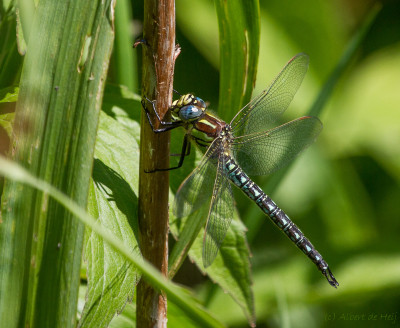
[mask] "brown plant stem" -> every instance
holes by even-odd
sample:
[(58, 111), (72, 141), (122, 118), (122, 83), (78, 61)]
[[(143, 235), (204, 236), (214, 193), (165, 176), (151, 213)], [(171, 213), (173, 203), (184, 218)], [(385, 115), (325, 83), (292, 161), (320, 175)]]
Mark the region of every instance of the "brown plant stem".
[[(154, 134), (146, 118), (142, 114), (141, 125), (140, 166), (139, 185), (139, 214), (140, 244), (142, 255), (166, 276), (168, 269), (168, 204), (169, 176), (168, 172), (144, 173), (157, 168), (164, 168), (169, 166), (169, 133)], [(142, 95), (156, 101), (156, 108), (160, 117), (164, 117), (172, 100), (174, 62), (175, 58), (175, 5), (173, 0), (146, 0), (144, 10), (144, 23), (143, 36), (147, 44), (143, 46), (143, 68)], [(155, 290), (142, 278), (138, 286), (137, 293), (137, 327), (166, 327), (167, 321), (167, 302), (166, 295)], [(157, 129), (158, 123), (154, 118), (153, 123)]]

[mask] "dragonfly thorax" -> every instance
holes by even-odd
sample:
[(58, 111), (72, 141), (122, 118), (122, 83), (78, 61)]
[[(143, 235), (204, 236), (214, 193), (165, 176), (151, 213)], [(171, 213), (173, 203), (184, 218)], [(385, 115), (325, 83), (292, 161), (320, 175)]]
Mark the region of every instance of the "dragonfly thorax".
[(196, 97), (192, 94), (187, 94), (182, 96), (177, 100), (172, 103), (170, 110), (175, 120), (180, 120), (184, 122), (189, 122), (198, 120), (203, 114), (206, 110), (206, 105), (204, 101), (200, 98)]

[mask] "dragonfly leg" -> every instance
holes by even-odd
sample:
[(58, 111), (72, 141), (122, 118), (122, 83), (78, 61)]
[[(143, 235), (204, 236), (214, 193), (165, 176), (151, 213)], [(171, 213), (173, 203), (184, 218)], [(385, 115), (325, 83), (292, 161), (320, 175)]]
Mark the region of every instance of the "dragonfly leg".
[[(168, 131), (178, 127), (182, 125), (182, 123), (180, 122), (166, 122), (161, 119), (155, 107), (155, 102), (150, 100), (146, 97), (143, 98), (141, 102), (143, 108), (146, 114), (147, 119), (154, 133), (160, 133)], [(153, 124), (151, 119), (149, 110), (148, 110), (146, 105), (146, 101), (152, 104), (153, 112), (154, 112), (159, 123), (162, 127), (163, 128), (156, 129)]]
[[(178, 153), (170, 154), (170, 156), (180, 156), (180, 160), (185, 157), (190, 155), (191, 147), (191, 143), (187, 141), (188, 142), (187, 146), (184, 145), (185, 141), (185, 139), (184, 139), (181, 153)], [(184, 155), (182, 155), (183, 151), (185, 151)], [(187, 138), (186, 136), (185, 134), (185, 138)], [(182, 162), (183, 164), (183, 159)], [(186, 151), (185, 149), (186, 147)]]
[(189, 137), (186, 133), (183, 141), (182, 148), (182, 149), (180, 154), (174, 154), (180, 156), (180, 159), (178, 165), (174, 167), (157, 169), (152, 170), (148, 171), (144, 171), (147, 173), (152, 173), (162, 171), (168, 171), (180, 168), (183, 164), (184, 160), (184, 158), (190, 154), (191, 144), (189, 140), (188, 141)]

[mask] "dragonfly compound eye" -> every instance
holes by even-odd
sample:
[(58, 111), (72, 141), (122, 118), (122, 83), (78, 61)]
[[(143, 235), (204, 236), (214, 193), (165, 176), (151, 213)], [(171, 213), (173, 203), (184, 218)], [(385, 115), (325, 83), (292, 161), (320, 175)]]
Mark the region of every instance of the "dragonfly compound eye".
[(184, 106), (179, 110), (179, 114), (178, 114), (181, 120), (186, 121), (194, 120), (199, 118), (202, 115), (203, 111), (201, 108), (201, 107), (190, 105), (186, 106)]
[(204, 109), (206, 108), (206, 104), (205, 103), (201, 98), (197, 97), (195, 97), (193, 101), (193, 104), (201, 108), (205, 108)]

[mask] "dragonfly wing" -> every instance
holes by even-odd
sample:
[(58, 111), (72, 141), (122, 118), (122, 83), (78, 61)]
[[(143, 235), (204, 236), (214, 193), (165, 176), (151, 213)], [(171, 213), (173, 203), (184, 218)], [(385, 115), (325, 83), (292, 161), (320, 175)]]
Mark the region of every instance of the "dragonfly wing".
[(276, 121), (289, 105), (302, 82), (307, 70), (309, 59), (307, 55), (301, 53), (292, 58), (286, 65), (268, 88), (263, 91), (260, 95), (255, 98), (240, 111), (236, 115), (231, 122), (232, 133), (237, 136), (251, 134), (268, 130), (270, 124)]
[(182, 183), (177, 192), (173, 208), (174, 215), (179, 218), (187, 216), (200, 208), (205, 202), (209, 202), (212, 196), (214, 182), (217, 173), (218, 161), (218, 151), (221, 146), (217, 138), (210, 146), (204, 155), (200, 163)]
[(212, 264), (225, 237), (233, 216), (234, 203), (231, 185), (224, 170), (225, 163), (224, 160), (223, 152), (220, 152), (220, 159), (218, 162), (218, 171), (215, 180), (208, 216), (204, 237), (203, 248), (203, 262), (205, 268)]
[(250, 175), (267, 175), (286, 165), (313, 142), (319, 134), (322, 129), (322, 124), (318, 118), (314, 117), (301, 117), (265, 132), (234, 138), (232, 145), (232, 150), (237, 161), (244, 171)]

